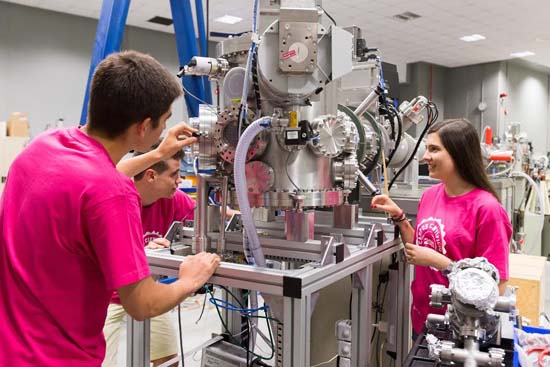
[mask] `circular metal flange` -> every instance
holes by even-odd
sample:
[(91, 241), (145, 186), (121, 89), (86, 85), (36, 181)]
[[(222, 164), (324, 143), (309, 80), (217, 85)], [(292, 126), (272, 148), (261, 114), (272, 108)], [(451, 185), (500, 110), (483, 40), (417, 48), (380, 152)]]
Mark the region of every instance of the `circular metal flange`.
[(339, 183), (343, 184), (344, 189), (351, 190), (355, 188), (357, 184), (357, 171), (359, 167), (355, 155), (347, 157), (341, 161), (333, 161), (333, 170), (334, 180)]
[(354, 123), (358, 137), (357, 158), (359, 162), (367, 167), (363, 172), (364, 174), (368, 174), (376, 165), (380, 158), (382, 149), (382, 133), (375, 119), (371, 114), (367, 112), (359, 119), (349, 107), (338, 104), (338, 113), (344, 114)]
[(212, 131), (215, 127), (218, 118), (216, 110), (209, 106), (202, 104), (199, 107), (199, 116), (190, 118), (189, 122), (191, 126), (199, 131), (203, 136), (200, 140), (192, 145), (193, 156), (198, 158), (198, 169), (202, 171), (212, 171), (216, 169), (217, 165), (217, 152), (213, 145), (212, 135)]
[(343, 121), (335, 116), (328, 115), (326, 116), (322, 116), (315, 119), (311, 123), (313, 132), (318, 136), (317, 144), (310, 143), (311, 150), (317, 155), (329, 158), (334, 158), (340, 155), (344, 150), (349, 134)]
[[(239, 134), (238, 127), (239, 105), (233, 105), (220, 113), (213, 132), (213, 138), (214, 144), (220, 157), (225, 161), (232, 164), (234, 160)], [(266, 149), (268, 141), (266, 132), (261, 132), (254, 140), (251, 144), (247, 154), (247, 161), (248, 161), (261, 155)], [(247, 115), (247, 120), (252, 121), (255, 117), (253, 110), (248, 110)]]
[[(294, 208), (296, 194), (288, 191), (269, 191), (264, 193), (253, 193), (249, 192), (248, 196), (251, 207), (266, 207), (282, 209), (290, 209)], [(300, 191), (299, 193), (303, 208), (331, 207), (341, 205), (344, 201), (344, 194), (343, 190), (337, 189), (318, 191), (319, 190), (306, 191)], [(235, 191), (232, 191), (232, 202), (238, 204)]]
[[(311, 55), (317, 55), (303, 61), (309, 65), (304, 70), (288, 71), (283, 71), (280, 65), (285, 65), (290, 52), (283, 52), (279, 46), (280, 36), (279, 32), (287, 32), (284, 28), (280, 30), (280, 23), (277, 19), (267, 29), (258, 48), (258, 69), (260, 85), (267, 94), (273, 105), (305, 105), (305, 101), (319, 89), (324, 87), (325, 83), (330, 82), (325, 70), (332, 70), (330, 37), (323, 37), (330, 32), (320, 24), (310, 31), (315, 32), (318, 41), (311, 44)], [(298, 64), (291, 63), (294, 70)]]
[(275, 178), (274, 171), (272, 167), (265, 163), (261, 161), (253, 161), (246, 164), (245, 168), (247, 181), (248, 192), (255, 194), (261, 194), (270, 190), (273, 186)]

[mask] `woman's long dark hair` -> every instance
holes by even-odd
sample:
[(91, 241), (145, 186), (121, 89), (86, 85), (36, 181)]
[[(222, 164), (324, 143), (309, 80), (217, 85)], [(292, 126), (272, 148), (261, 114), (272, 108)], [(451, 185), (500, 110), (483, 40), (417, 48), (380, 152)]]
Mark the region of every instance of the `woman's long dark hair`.
[(426, 134), (437, 133), (444, 147), (448, 152), (452, 159), (458, 173), (462, 179), (478, 188), (482, 189), (489, 192), (499, 200), (499, 198), (486, 173), (483, 162), (479, 136), (472, 124), (467, 119), (449, 119), (434, 124)]

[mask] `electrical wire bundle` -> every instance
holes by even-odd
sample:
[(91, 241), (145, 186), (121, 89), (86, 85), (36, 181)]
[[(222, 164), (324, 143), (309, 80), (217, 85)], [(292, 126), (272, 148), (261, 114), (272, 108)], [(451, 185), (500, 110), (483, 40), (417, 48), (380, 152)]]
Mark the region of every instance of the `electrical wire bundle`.
[[(275, 318), (269, 316), (269, 307), (266, 305), (252, 309), (244, 307), (243, 302), (238, 298), (226, 287), (218, 285), (234, 299), (237, 305), (225, 300), (221, 299), (215, 297), (210, 287), (205, 286), (206, 291), (210, 297), (210, 301), (215, 307), (225, 332), (230, 341), (239, 345), (247, 351), (247, 366), (252, 366), (256, 365), (263, 366), (267, 365), (263, 361), (271, 360), (275, 355), (275, 344), (271, 327), (270, 321), (274, 321), (280, 324), (283, 323)], [(239, 312), (242, 317), (246, 319), (247, 328), (244, 332), (239, 334), (244, 334), (248, 337), (243, 339), (241, 343), (230, 331), (222, 316), (220, 309), (232, 312)], [(259, 335), (269, 344), (271, 351), (270, 356), (263, 356), (256, 353), (250, 349), (249, 337), (252, 332), (252, 328), (255, 328)], [(269, 338), (260, 332), (255, 324), (251, 320), (253, 318), (266, 320)], [(263, 311), (263, 316), (255, 314), (260, 311)]]
[[(388, 97), (383, 71), (383, 65), (381, 57), (377, 55), (376, 59), (379, 70), (379, 88), (380, 92), (379, 97), (379, 114), (384, 115), (389, 117), (391, 131), (390, 138), (395, 141), (395, 145), (389, 155), (385, 163), (387, 167), (392, 160), (400, 144), (403, 131), (402, 130), (402, 122), (397, 109), (390, 101)], [(395, 131), (395, 123), (396, 119), (398, 128), (397, 135)]]
[(392, 189), (391, 188), (395, 181), (397, 179), (413, 160), (419, 148), (422, 143), (424, 137), (429, 129), (437, 120), (439, 114), (437, 106), (431, 100), (427, 104), (427, 120), (426, 125), (423, 130), (419, 137), (411, 155), (403, 167), (402, 166), (394, 176), (390, 182), (388, 189)]

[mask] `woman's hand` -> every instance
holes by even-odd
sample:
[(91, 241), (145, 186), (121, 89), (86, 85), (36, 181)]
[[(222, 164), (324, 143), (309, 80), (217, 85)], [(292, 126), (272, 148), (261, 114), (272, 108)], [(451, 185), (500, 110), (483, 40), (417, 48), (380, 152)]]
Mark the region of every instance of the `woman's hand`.
[(384, 211), (394, 218), (399, 216), (403, 211), (386, 195), (377, 195), (372, 199), (371, 204), (371, 208)]
[(436, 268), (439, 270), (445, 269), (451, 262), (451, 260), (442, 254), (428, 247), (420, 246), (410, 243), (405, 243), (405, 255), (408, 263), (420, 266), (428, 266)]

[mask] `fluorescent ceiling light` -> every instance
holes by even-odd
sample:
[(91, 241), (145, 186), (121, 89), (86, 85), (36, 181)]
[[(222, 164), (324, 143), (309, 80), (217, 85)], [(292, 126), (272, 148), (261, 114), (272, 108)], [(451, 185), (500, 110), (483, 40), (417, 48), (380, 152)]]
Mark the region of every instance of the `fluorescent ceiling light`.
[(235, 24), (243, 20), (242, 18), (229, 15), (224, 15), (224, 16), (214, 19), (214, 21), (227, 24)]
[(462, 40), (466, 42), (474, 42), (486, 39), (487, 38), (483, 36), (478, 34), (474, 34), (466, 36), (459, 38)]
[(530, 51), (522, 51), (524, 52), (519, 52), (511, 53), (510, 56), (515, 57), (519, 57), (517, 58), (523, 57), (532, 56), (536, 54)]

